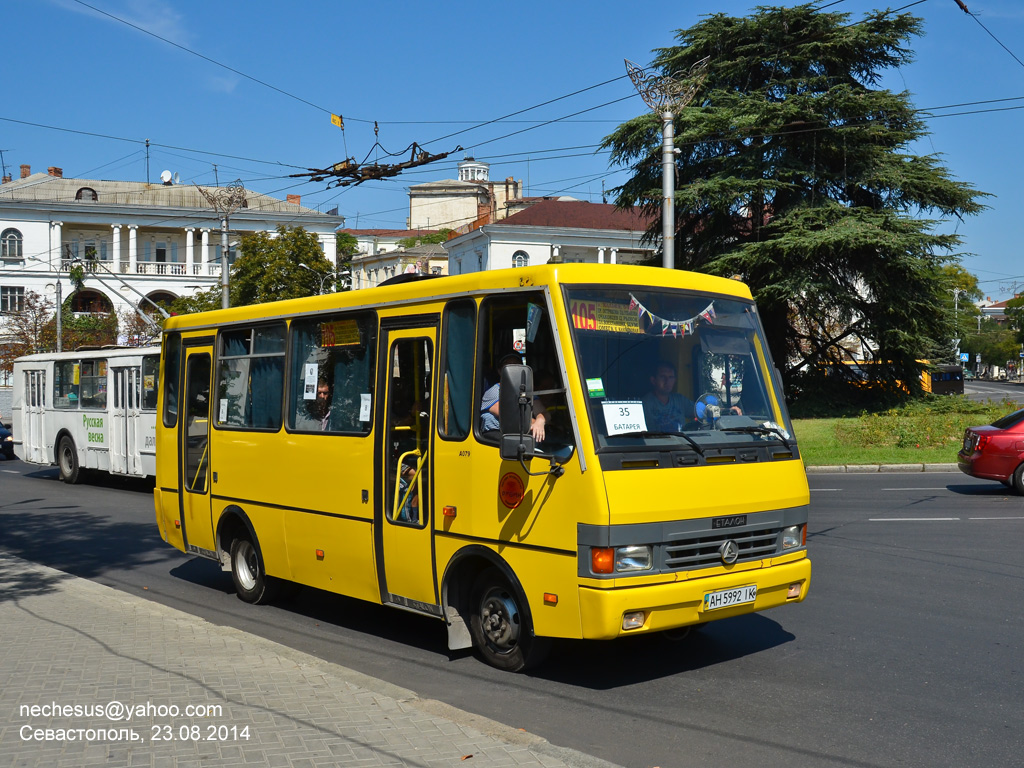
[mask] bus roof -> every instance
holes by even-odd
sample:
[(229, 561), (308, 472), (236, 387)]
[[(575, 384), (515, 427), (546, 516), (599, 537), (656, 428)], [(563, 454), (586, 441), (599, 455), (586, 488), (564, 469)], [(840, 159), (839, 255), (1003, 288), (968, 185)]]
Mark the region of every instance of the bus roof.
[(630, 286), (682, 289), (725, 295), (750, 300), (752, 296), (747, 285), (737, 280), (688, 271), (622, 264), (558, 264), (493, 270), (389, 284), (371, 288), (191, 314), (174, 316), (165, 321), (164, 330), (170, 330), (232, 323), (259, 318), (267, 319), (334, 309), (373, 309), (383, 304), (412, 302), (522, 288), (572, 284)]

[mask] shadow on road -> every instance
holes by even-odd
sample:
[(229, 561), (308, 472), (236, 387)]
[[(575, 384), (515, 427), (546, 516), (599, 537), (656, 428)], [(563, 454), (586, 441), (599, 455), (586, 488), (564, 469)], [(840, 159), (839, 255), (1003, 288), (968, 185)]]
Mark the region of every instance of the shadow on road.
[[(55, 470), (42, 470), (25, 475), (42, 481), (39, 490), (20, 497), (8, 495), (0, 501), (0, 549), (27, 560), (77, 576), (92, 579), (113, 570), (128, 569), (143, 564), (173, 559), (178, 553), (163, 543), (153, 520), (138, 521), (126, 519), (120, 510), (87, 511), (80, 500), (87, 489), (77, 489), (58, 495), (51, 493), (51, 482), (59, 485)], [(133, 479), (108, 477), (101, 480), (100, 486), (146, 493), (146, 482)], [(0, 599), (10, 599), (19, 593), (5, 580)], [(45, 581), (36, 585), (36, 593), (48, 591)]]

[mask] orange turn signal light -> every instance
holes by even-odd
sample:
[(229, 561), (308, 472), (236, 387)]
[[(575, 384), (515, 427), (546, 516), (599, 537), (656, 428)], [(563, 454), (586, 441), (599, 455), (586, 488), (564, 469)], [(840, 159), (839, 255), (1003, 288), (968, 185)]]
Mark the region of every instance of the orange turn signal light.
[(457, 508), (454, 506), (444, 506), (442, 511), (443, 517), (451, 517), (453, 518), (457, 516)]
[(544, 593), (543, 598), (545, 605), (557, 605), (558, 599), (557, 594), (549, 593)]
[(320, 549), (316, 549), (315, 552), (316, 558), (319, 560), (323, 560), (325, 556), (325, 554), (324, 550)]
[(175, 520), (174, 522), (175, 528), (179, 529), (181, 528), (181, 524), (180, 520)]
[(595, 548), (591, 548), (591, 565), (593, 573), (609, 574), (614, 572), (614, 548)]

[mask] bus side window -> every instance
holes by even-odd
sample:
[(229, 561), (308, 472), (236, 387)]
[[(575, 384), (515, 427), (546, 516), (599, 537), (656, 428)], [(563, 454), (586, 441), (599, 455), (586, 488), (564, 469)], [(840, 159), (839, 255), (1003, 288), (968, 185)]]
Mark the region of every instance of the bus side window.
[[(297, 431), (367, 434), (370, 430), (375, 364), (376, 340), (376, 318), (371, 312), (324, 318), (298, 319), (291, 322), (291, 361), (289, 373), (288, 427)], [(317, 392), (325, 387), (329, 393), (326, 404), (317, 399)]]
[(174, 427), (177, 422), (179, 376), (181, 357), (181, 342), (179, 333), (172, 333), (165, 337), (162, 355), (164, 362), (164, 401), (163, 424), (168, 427)]
[(473, 300), (458, 300), (449, 303), (445, 310), (443, 338), (444, 352), (444, 365), (441, 383), (442, 409), (438, 419), (439, 434), (450, 439), (463, 439), (471, 432), (474, 400), (472, 383), (473, 357), (476, 317), (476, 306)]
[(216, 423), (218, 427), (237, 427), (275, 430), (280, 429), (284, 373), (285, 331), (283, 323), (225, 332), (221, 334), (222, 352), (218, 373)]

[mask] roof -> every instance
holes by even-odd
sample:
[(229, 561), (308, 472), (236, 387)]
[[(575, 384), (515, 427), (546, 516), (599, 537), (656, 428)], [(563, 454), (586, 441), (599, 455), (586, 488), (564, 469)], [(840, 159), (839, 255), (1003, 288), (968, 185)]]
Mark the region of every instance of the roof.
[[(35, 174), (0, 185), (0, 201), (69, 204), (79, 203), (86, 205), (93, 203), (113, 205), (148, 206), (209, 209), (211, 205), (199, 190), (204, 189), (214, 194), (223, 187), (199, 187), (189, 184), (155, 184), (140, 182), (79, 179), (52, 176), (44, 173)], [(246, 208), (255, 212), (274, 212), (318, 214), (316, 210), (246, 189)], [(96, 200), (76, 200), (77, 193), (85, 187), (96, 192)]]
[(346, 228), (338, 230), (341, 233), (345, 233), (357, 237), (369, 237), (373, 236), (382, 237), (395, 237), (400, 238), (415, 237), (419, 237), (436, 234), (440, 230), (428, 229), (416, 229), (412, 230), (392, 229), (357, 229)]
[(538, 202), (525, 209), (510, 216), (500, 222), (503, 225), (516, 225), (614, 230), (644, 232), (656, 221), (653, 217), (643, 214), (637, 209), (622, 209), (610, 204), (560, 200), (551, 199)]

